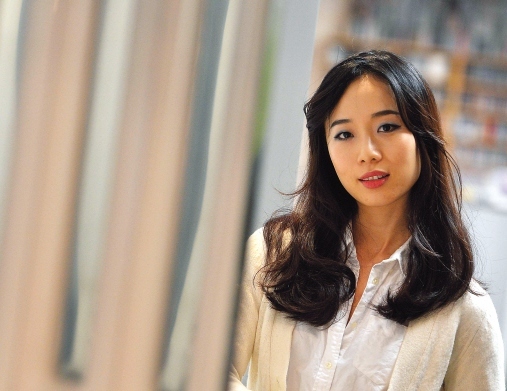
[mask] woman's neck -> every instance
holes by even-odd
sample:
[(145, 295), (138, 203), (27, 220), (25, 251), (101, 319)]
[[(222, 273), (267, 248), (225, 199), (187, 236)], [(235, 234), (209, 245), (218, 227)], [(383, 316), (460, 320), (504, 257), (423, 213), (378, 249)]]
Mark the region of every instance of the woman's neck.
[(406, 209), (394, 208), (385, 208), (359, 207), (358, 213), (352, 224), (352, 230), (354, 242), (360, 264), (371, 265), (378, 263), (387, 258), (403, 244), (410, 236), (410, 232), (408, 228), (408, 221)]

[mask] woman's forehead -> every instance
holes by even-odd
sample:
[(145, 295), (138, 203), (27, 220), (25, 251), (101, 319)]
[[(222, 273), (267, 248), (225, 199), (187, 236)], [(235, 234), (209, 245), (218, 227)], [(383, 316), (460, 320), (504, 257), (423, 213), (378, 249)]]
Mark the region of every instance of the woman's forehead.
[(386, 110), (398, 110), (395, 97), (390, 86), (384, 81), (377, 77), (370, 75), (364, 75), (355, 80), (348, 86), (330, 114), (330, 119), (341, 117), (347, 118), (351, 116), (371, 115), (379, 111)]

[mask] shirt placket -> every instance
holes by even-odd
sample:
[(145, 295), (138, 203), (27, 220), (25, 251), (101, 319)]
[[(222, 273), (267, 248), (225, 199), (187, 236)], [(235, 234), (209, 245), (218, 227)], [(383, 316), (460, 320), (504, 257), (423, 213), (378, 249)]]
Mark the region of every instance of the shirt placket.
[(344, 333), (346, 327), (346, 323), (350, 309), (349, 307), (346, 313), (342, 316), (340, 320), (329, 327), (327, 338), (330, 343), (326, 343), (326, 347), (318, 369), (317, 375), (314, 382), (313, 391), (329, 390), (331, 386), (336, 368), (338, 360)]

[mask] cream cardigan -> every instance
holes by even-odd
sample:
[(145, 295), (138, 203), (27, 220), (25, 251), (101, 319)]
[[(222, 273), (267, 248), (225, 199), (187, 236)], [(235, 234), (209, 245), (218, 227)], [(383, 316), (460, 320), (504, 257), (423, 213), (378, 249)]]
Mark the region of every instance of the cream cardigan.
[[(447, 390), (466, 391), (496, 391), (505, 390), (503, 345), (496, 313), (490, 298), (477, 283), (473, 283), (473, 289), (481, 293), (479, 296), (467, 293), (455, 303), (414, 321), (410, 322), (395, 365), (388, 390), (393, 391), (410, 391), (414, 390), (429, 391)], [(286, 376), (289, 362), (292, 332), (296, 323), (273, 309), (254, 281), (257, 272), (265, 263), (265, 248), (262, 230), (258, 230), (248, 239), (247, 254), (235, 346), (235, 356), (230, 374), (229, 389), (235, 391), (246, 390), (240, 380), (250, 363), (248, 389), (256, 391), (286, 390)]]

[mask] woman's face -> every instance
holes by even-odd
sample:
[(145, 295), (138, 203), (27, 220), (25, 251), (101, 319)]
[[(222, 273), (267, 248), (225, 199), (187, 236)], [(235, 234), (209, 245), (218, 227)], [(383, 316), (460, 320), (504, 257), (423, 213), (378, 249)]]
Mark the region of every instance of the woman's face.
[(406, 209), (410, 190), (420, 175), (420, 162), (415, 139), (401, 119), (393, 93), (387, 84), (370, 75), (366, 75), (352, 82), (332, 112), (326, 127), (328, 150), (335, 170), (341, 183), (351, 196), (357, 201), (359, 208), (364, 207), (399, 206)]

